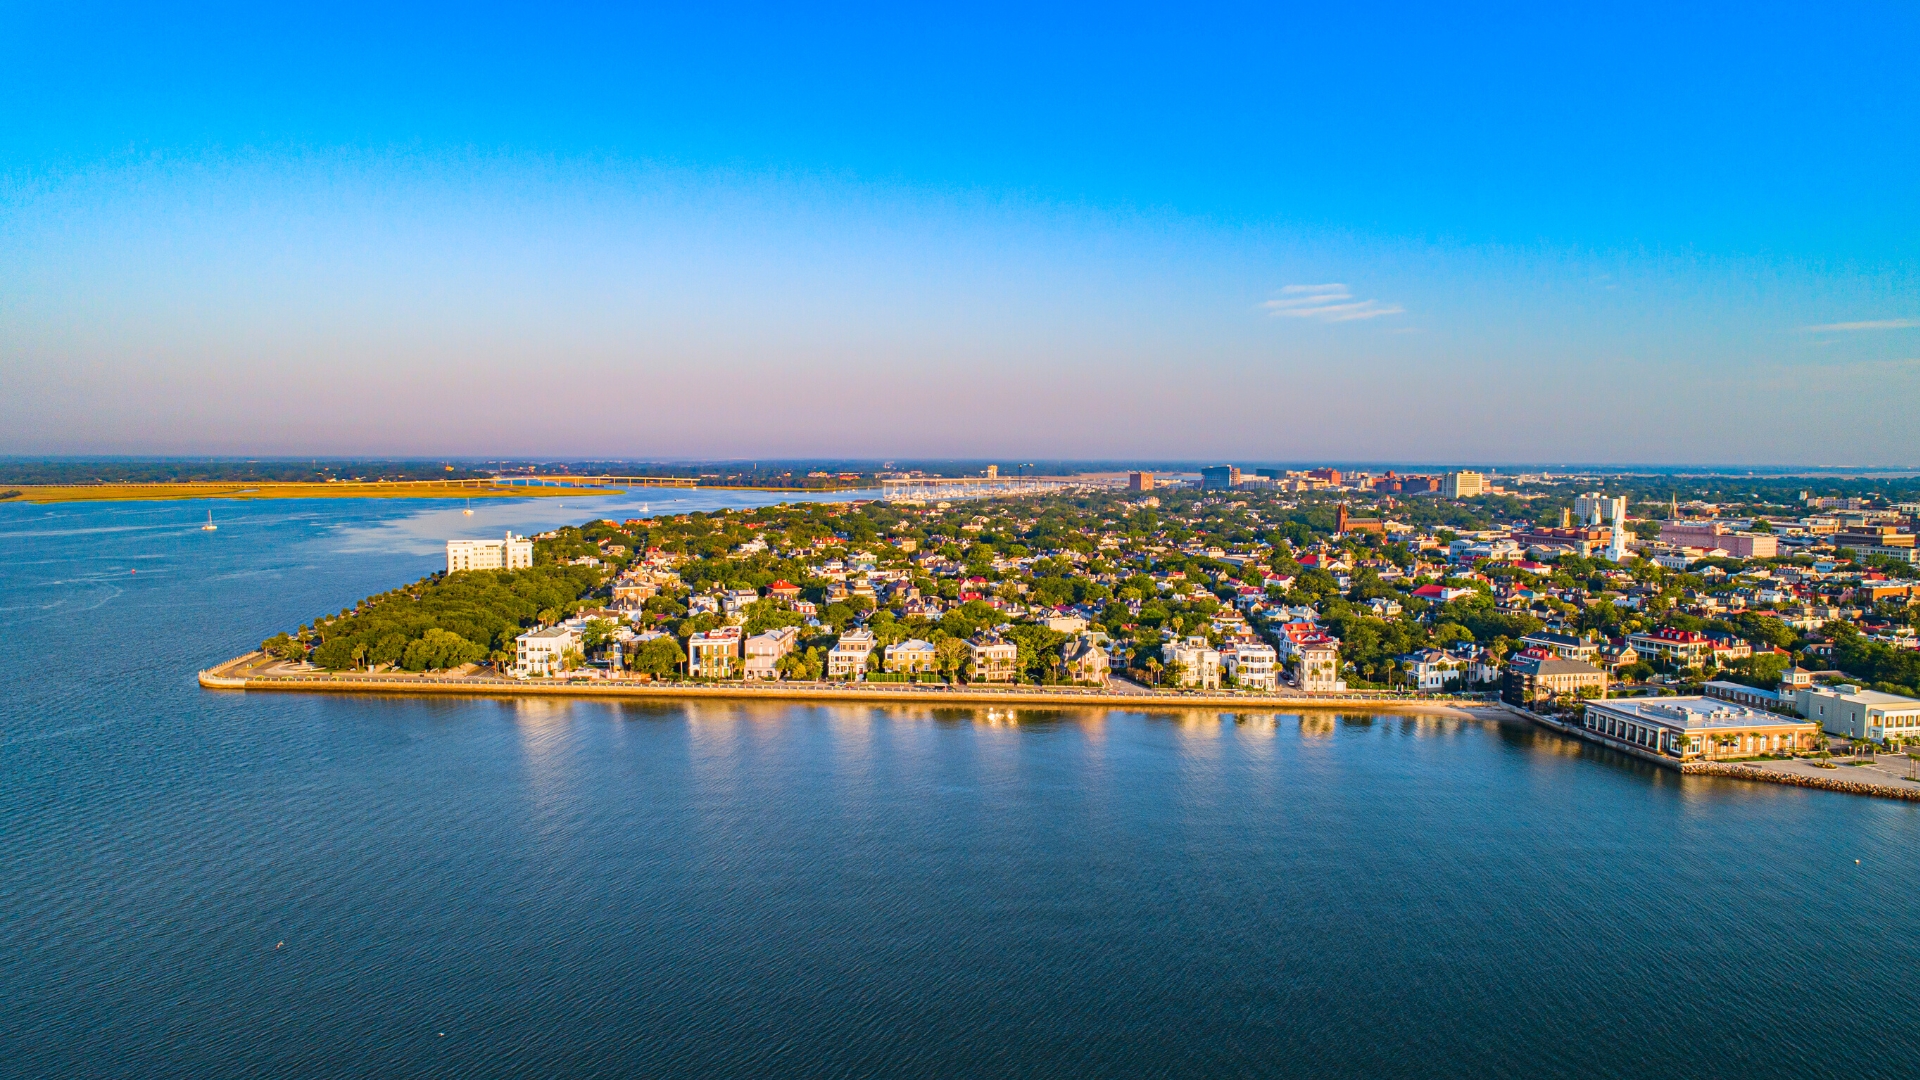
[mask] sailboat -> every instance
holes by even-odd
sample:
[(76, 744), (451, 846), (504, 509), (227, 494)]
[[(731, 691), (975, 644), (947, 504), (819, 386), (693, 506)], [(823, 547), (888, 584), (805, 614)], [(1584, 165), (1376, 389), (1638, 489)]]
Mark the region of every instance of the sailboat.
[(469, 497), (466, 501), (466, 507), (463, 511), (463, 515), (468, 516), (472, 516), (474, 512), (471, 506), (471, 501)]
[(208, 519), (206, 524), (200, 527), (202, 531), (216, 531), (218, 527), (213, 521), (211, 510), (209, 510)]

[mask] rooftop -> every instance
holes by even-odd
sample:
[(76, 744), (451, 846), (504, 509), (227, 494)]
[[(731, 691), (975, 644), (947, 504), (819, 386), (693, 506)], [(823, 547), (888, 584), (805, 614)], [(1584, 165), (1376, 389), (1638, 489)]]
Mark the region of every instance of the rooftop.
[(1818, 696), (1838, 697), (1861, 705), (1884, 707), (1899, 707), (1920, 706), (1920, 699), (1876, 691), (1863, 689), (1851, 684), (1837, 684), (1829, 686), (1808, 688), (1811, 693)]
[(1689, 696), (1666, 698), (1618, 699), (1588, 702), (1588, 710), (1598, 709), (1626, 719), (1672, 728), (1692, 730), (1740, 729), (1762, 726), (1799, 726), (1810, 722), (1780, 715), (1714, 698)]

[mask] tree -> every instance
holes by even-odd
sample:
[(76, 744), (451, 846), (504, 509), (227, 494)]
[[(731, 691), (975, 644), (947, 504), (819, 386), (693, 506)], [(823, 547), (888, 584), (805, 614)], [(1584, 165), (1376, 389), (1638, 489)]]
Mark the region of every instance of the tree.
[(660, 636), (639, 643), (629, 658), (629, 666), (633, 671), (659, 678), (668, 678), (676, 675), (687, 658), (687, 654), (673, 637)]
[(599, 650), (612, 640), (616, 626), (613, 621), (605, 618), (592, 618), (586, 623), (582, 631), (581, 642), (584, 649), (589, 653)]
[(785, 679), (815, 681), (823, 675), (824, 661), (819, 649), (810, 647), (804, 650), (793, 652), (781, 658), (776, 664), (777, 670)]
[(1067, 635), (1036, 624), (1023, 624), (1008, 631), (1007, 638), (1017, 646), (1017, 666), (1025, 678), (1034, 682), (1057, 681), (1061, 662), (1060, 647), (1067, 639)]
[(779, 627), (805, 625), (805, 619), (779, 602), (771, 599), (763, 599), (750, 604), (745, 608), (746, 620), (742, 632), (747, 636), (754, 636)]
[(953, 681), (971, 658), (971, 650), (966, 641), (956, 637), (944, 636), (934, 642), (937, 667), (948, 681)]
[(410, 671), (441, 670), (469, 663), (477, 663), (486, 657), (487, 649), (447, 630), (436, 628), (428, 630), (421, 638), (408, 644), (401, 657), (401, 665)]
[(304, 659), (307, 654), (306, 646), (290, 635), (283, 632), (261, 643), (261, 650), (279, 659), (289, 661)]
[(311, 662), (329, 671), (342, 671), (351, 669), (354, 665), (353, 649), (355, 644), (350, 638), (335, 638), (324, 642), (313, 651)]

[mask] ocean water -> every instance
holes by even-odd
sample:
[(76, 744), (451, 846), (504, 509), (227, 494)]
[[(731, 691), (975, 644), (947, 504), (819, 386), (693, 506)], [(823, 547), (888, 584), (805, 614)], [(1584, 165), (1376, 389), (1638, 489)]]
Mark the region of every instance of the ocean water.
[(0, 1077), (730, 1076), (1913, 1077), (1920, 1020), (1920, 809), (1886, 801), (1674, 775), (1521, 725), (1381, 717), (417, 700), (202, 692), (192, 673), (288, 626), (434, 569), (441, 539), (636, 512), (629, 505), (513, 503), (328, 502), (214, 503), (219, 532), (200, 532), (207, 503), (0, 506)]

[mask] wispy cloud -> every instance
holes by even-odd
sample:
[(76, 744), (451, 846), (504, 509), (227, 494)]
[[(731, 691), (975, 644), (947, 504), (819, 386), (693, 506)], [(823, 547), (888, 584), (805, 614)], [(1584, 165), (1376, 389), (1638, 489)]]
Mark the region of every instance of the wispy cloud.
[(1866, 321), (1842, 322), (1807, 326), (1800, 329), (1807, 332), (1850, 331), (1886, 330), (1920, 327), (1920, 319), (1887, 319)]
[(1274, 317), (1311, 318), (1326, 322), (1354, 321), (1401, 314), (1404, 310), (1399, 304), (1384, 304), (1376, 300), (1355, 300), (1347, 286), (1336, 284), (1290, 285), (1282, 288), (1278, 297), (1264, 303), (1263, 307)]

